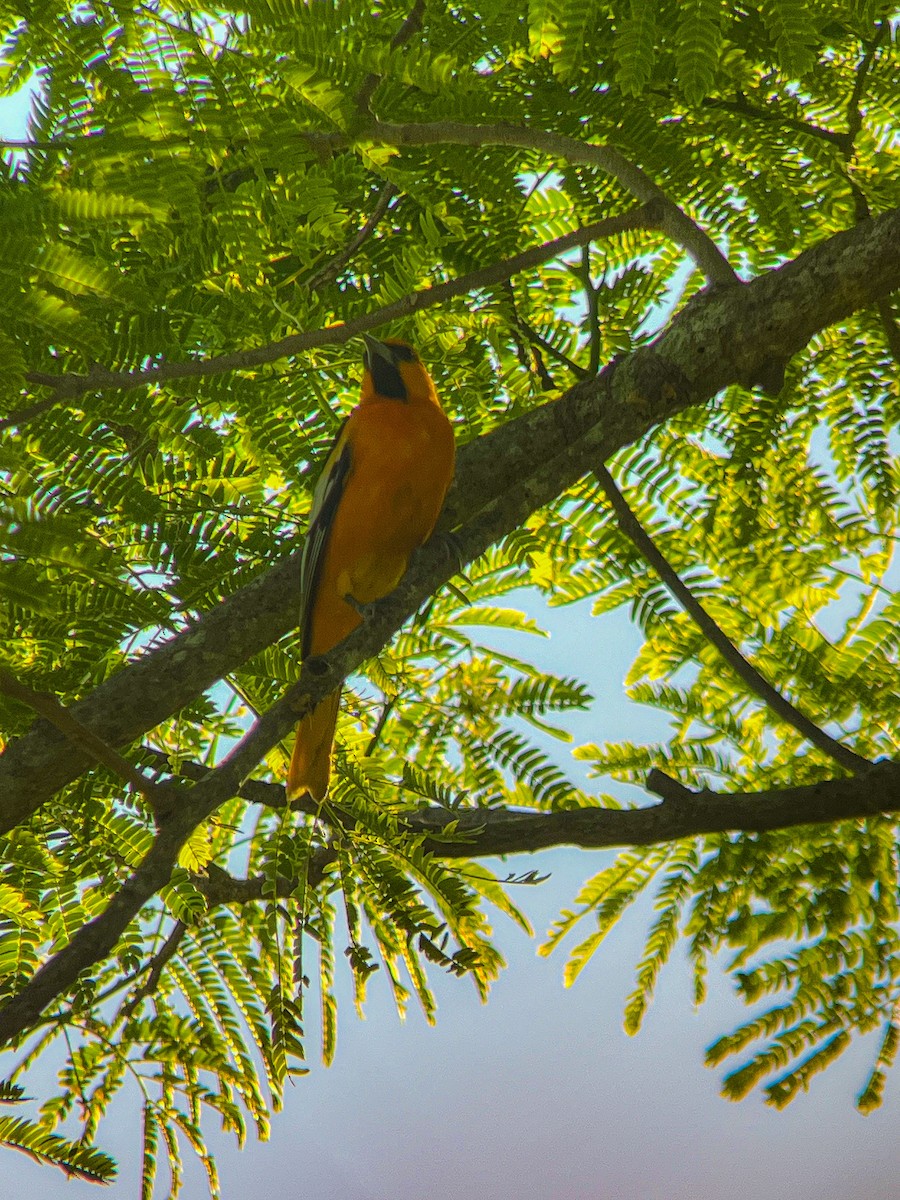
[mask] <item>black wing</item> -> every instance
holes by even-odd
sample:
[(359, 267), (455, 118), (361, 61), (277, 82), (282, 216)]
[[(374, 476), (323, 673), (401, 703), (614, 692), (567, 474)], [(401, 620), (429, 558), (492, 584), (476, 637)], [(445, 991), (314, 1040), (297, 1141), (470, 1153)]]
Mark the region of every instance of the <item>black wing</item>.
[(300, 628), (301, 638), (301, 656), (305, 659), (309, 653), (311, 634), (311, 617), (334, 517), (341, 500), (346, 482), (352, 467), (352, 450), (346, 435), (346, 421), (336, 438), (315, 489), (308, 530), (301, 562)]

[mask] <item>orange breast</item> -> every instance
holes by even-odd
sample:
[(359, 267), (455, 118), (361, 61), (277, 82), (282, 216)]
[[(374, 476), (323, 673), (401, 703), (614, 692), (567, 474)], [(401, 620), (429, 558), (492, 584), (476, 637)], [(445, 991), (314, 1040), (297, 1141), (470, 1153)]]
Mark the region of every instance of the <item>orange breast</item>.
[(352, 449), (352, 466), (334, 517), (311, 618), (310, 653), (323, 654), (350, 633), (361, 621), (359, 614), (343, 600), (348, 593), (362, 605), (386, 596), (400, 581), (412, 552), (428, 538), (439, 514), (453, 472), (454, 443), (451, 425), (441, 409), (432, 402), (409, 403), (380, 399), (360, 405), (349, 418), (345, 434)]

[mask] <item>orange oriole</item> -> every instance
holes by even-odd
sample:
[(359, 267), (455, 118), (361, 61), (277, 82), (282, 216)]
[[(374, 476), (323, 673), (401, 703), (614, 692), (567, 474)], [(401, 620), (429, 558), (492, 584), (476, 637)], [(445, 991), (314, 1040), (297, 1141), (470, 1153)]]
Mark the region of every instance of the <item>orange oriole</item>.
[[(387, 596), (400, 582), (412, 552), (429, 537), (439, 514), (454, 470), (455, 448), (452, 427), (442, 409), (430, 375), (411, 346), (396, 340), (381, 342), (367, 335), (360, 402), (344, 423), (331, 450), (315, 491), (301, 569), (301, 657), (325, 654), (362, 622), (358, 607)], [(289, 798), (307, 792), (316, 800), (324, 799), (328, 789), (333, 741), (341, 691), (339, 687), (299, 722), (287, 782)]]

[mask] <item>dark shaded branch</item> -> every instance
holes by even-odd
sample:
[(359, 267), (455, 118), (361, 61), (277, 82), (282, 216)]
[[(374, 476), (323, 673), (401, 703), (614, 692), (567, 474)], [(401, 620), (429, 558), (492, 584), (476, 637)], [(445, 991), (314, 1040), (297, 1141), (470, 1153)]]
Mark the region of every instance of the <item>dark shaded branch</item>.
[(178, 919), (163, 945), (142, 970), (149, 970), (146, 980), (135, 992), (123, 1007), (120, 1016), (127, 1018), (136, 1010), (142, 1000), (156, 991), (165, 968), (178, 949), (187, 931), (187, 926)]
[(59, 400), (57, 396), (52, 396), (25, 408), (17, 410), (5, 418), (0, 419), (0, 433), (12, 428), (16, 428), (53, 407)]
[[(390, 41), (390, 49), (394, 51), (407, 43), (422, 27), (425, 10), (425, 0), (415, 0), (414, 6)], [(355, 106), (358, 112), (363, 113), (368, 111), (371, 99), (382, 77), (376, 73), (369, 73), (364, 81), (355, 99)]]
[[(404, 817), (405, 827), (415, 835), (427, 834), (426, 847), (445, 860), (530, 853), (562, 846), (596, 849), (655, 844), (687, 838), (727, 833), (759, 833), (779, 829), (867, 818), (880, 814), (900, 812), (900, 764), (882, 759), (857, 776), (825, 780), (810, 785), (753, 792), (722, 793), (690, 790), (657, 769), (648, 775), (647, 789), (662, 797), (662, 803), (631, 809), (580, 808), (554, 812), (515, 811), (510, 809), (471, 810), (428, 808)], [(209, 877), (193, 877), (211, 904), (241, 904), (263, 900), (264, 876), (240, 879), (214, 867)], [(294, 895), (299, 881), (283, 877), (278, 884), (278, 896)], [(330, 865), (334, 855), (328, 846), (315, 852), (314, 862)], [(452, 840), (441, 840), (441, 830), (454, 821)]]
[(863, 124), (863, 114), (860, 107), (869, 73), (880, 45), (890, 27), (888, 19), (884, 19), (879, 23), (874, 37), (868, 44), (857, 68), (853, 88), (847, 104), (847, 129), (845, 149), (845, 156), (849, 158), (852, 153), (854, 142)]
[(53, 388), (58, 401), (76, 398), (88, 392), (109, 389), (128, 390), (149, 384), (158, 384), (176, 379), (205, 377), (259, 366), (324, 345), (339, 345), (389, 322), (477, 290), (495, 285), (515, 274), (541, 264), (589, 241), (634, 229), (658, 228), (659, 206), (648, 204), (595, 223), (459, 278), (411, 293), (397, 301), (367, 313), (347, 323), (290, 335), (274, 343), (204, 359), (158, 365), (135, 371), (112, 372), (95, 365), (86, 375), (73, 373), (57, 376), (36, 372), (29, 373), (25, 378), (33, 385)]
[(598, 372), (602, 359), (601, 333), (599, 319), (598, 287), (594, 285), (591, 272), (590, 246), (585, 246), (582, 252), (580, 275), (586, 298), (586, 322), (589, 339), (589, 374)]
[(775, 124), (830, 143), (844, 151), (850, 136), (845, 132), (831, 130), (797, 118), (787, 116), (774, 103), (764, 107), (753, 104), (742, 92), (738, 92), (734, 99), (708, 97), (702, 101), (704, 107), (718, 109), (756, 120), (766, 124)]
[(345, 248), (331, 258), (307, 280), (303, 281), (303, 286), (311, 291), (315, 290), (333, 281), (361, 247), (373, 232), (385, 214), (391, 201), (397, 193), (397, 188), (389, 181), (383, 188), (373, 211), (363, 225)]
[(881, 299), (876, 306), (885, 335), (886, 342), (889, 350), (896, 363), (900, 366), (900, 326), (889, 301)]
[[(268, 898), (265, 891), (266, 880), (262, 875), (244, 879), (236, 877), (212, 864), (205, 875), (192, 875), (192, 882), (204, 895), (211, 906), (223, 904), (243, 904)], [(336, 851), (330, 846), (321, 846), (313, 850), (307, 861), (306, 887), (317, 888), (322, 882), (329, 868), (337, 859)], [(278, 898), (288, 898), (296, 894), (300, 880), (279, 876), (276, 885)]]
[[(782, 828), (864, 818), (879, 814), (900, 812), (900, 764), (883, 759), (856, 775), (797, 787), (751, 792), (723, 793), (688, 790), (658, 771), (649, 773), (647, 789), (663, 796), (662, 804), (636, 809), (581, 808), (549, 813), (513, 812), (509, 810), (469, 811), (427, 809), (408, 817), (407, 824), (414, 833), (434, 833), (428, 844), (442, 857), (451, 858), (531, 852), (562, 845), (593, 849), (652, 844), (689, 837), (731, 832), (755, 833)], [(472, 841), (440, 843), (440, 824), (457, 820), (454, 837), (471, 832)]]
[(760, 698), (769, 709), (837, 763), (855, 773), (870, 767), (870, 762), (831, 737), (801, 712), (770, 684), (729, 639), (682, 580), (638, 520), (607, 468), (601, 465), (595, 469), (595, 476), (615, 513), (621, 529), (660, 578), (672, 595), (739, 678)]
[[(442, 523), (446, 526), (467, 525), (473, 554), (518, 526), (535, 509), (549, 502), (610, 455), (640, 438), (655, 424), (737, 381), (747, 387), (770, 377), (818, 331), (884, 298), (900, 286), (900, 208), (815, 245), (790, 263), (747, 284), (703, 294), (687, 305), (652, 344), (609, 365), (599, 376), (579, 383), (559, 398), (509, 422), (462, 448)], [(142, 736), (216, 681), (288, 632), (296, 624), (300, 553), (295, 553), (218, 605), (188, 629), (123, 668), (71, 709), (74, 716), (111, 745), (122, 745)], [(39, 721), (0, 755), (0, 832), (10, 829), (91, 764), (87, 755), (72, 748), (51, 725)], [(446, 554), (422, 554), (410, 574), (423, 598), (448, 578)], [(388, 605), (398, 628), (411, 610)], [(370, 655), (382, 648), (372, 641)]]
[(364, 757), (371, 757), (378, 745), (383, 732), (392, 713), (397, 704), (399, 696), (395, 695), (387, 699), (382, 706), (372, 735), (363, 752)]
[[(577, 379), (584, 379), (595, 373), (580, 365), (555, 347), (532, 327), (521, 315), (518, 309), (514, 287), (511, 280), (506, 280), (502, 286), (502, 290), (508, 304), (508, 309), (503, 312), (515, 340), (519, 359), (524, 369), (530, 370), (532, 365), (528, 355), (528, 349), (534, 357), (542, 350), (551, 358), (565, 367)], [(535, 365), (540, 375), (540, 367), (535, 359)], [(529, 346), (523, 345), (522, 338), (527, 340)]]
[(107, 767), (155, 805), (158, 799), (156, 786), (93, 731), (84, 725), (51, 694), (38, 692), (17, 680), (7, 669), (0, 667), (0, 692), (20, 702), (48, 721), (66, 737), (73, 747), (81, 748), (93, 759)]

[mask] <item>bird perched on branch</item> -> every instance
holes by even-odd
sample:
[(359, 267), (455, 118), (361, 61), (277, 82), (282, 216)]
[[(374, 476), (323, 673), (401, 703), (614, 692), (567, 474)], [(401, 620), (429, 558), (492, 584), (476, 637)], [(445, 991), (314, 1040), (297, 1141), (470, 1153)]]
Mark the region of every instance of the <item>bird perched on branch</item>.
[[(453, 474), (455, 450), (452, 427), (439, 402), (432, 379), (413, 348), (400, 340), (379, 341), (367, 335), (360, 403), (347, 418), (331, 450), (315, 492), (301, 569), (301, 651), (303, 658), (324, 654), (362, 623), (360, 608), (389, 594), (400, 583), (412, 552), (431, 535)], [(341, 688), (326, 696), (298, 725), (287, 785), (289, 798), (308, 792), (316, 801), (325, 798), (329, 784), (332, 748)]]

